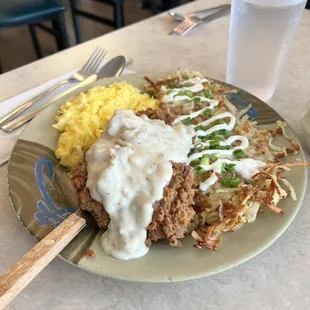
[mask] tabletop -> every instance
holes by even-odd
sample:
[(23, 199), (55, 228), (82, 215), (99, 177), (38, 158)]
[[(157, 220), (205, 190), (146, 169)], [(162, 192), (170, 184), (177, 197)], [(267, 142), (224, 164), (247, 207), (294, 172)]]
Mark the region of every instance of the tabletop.
[[(224, 272), (206, 278), (179, 283), (152, 284), (132, 283), (102, 277), (76, 268), (57, 258), (11, 303), (8, 309), (133, 309), (176, 309), (180, 310), (187, 309), (309, 309), (310, 305), (310, 237), (310, 226), (308, 206), (310, 202), (310, 191), (308, 187), (302, 207), (291, 225), (277, 241), (262, 253), (241, 265)], [(185, 37), (174, 37), (166, 35), (176, 24), (168, 15), (164, 13), (66, 50), (7, 73), (0, 75), (0, 102), (82, 65), (94, 48), (99, 45), (108, 48), (110, 57), (122, 54), (134, 60), (130, 69), (138, 72), (167, 71), (183, 68), (198, 70), (211, 77), (224, 81), (227, 56), (229, 22), (228, 18), (197, 28)], [(274, 96), (268, 103), (286, 119), (298, 136), (302, 138), (300, 128), (300, 115), (309, 103), (310, 67), (310, 11), (305, 11), (288, 60)], [(35, 244), (34, 240), (25, 230), (16, 217), (10, 205), (6, 187), (6, 165), (0, 167), (0, 254), (0, 273), (4, 272)], [(225, 3), (219, 0), (198, 0), (174, 10), (183, 13)]]

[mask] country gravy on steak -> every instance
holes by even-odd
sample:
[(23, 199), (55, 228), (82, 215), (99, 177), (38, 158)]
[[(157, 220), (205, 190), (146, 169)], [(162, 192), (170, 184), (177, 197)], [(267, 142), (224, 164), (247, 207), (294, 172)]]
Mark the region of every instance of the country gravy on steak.
[(110, 223), (107, 231), (103, 233), (101, 243), (103, 250), (114, 257), (125, 260), (141, 257), (148, 252), (148, 248), (145, 244), (147, 233), (147, 227), (152, 220), (153, 210), (153, 204), (163, 198), (163, 189), (171, 180), (173, 171), (171, 162), (182, 163), (187, 162), (187, 157), (192, 145), (193, 129), (180, 123), (170, 126), (159, 120), (152, 120), (145, 116), (138, 117), (130, 110), (116, 110), (106, 129), (100, 138), (89, 150), (86, 154), (86, 159), (88, 172), (87, 185), (92, 198), (103, 204), (110, 217)]

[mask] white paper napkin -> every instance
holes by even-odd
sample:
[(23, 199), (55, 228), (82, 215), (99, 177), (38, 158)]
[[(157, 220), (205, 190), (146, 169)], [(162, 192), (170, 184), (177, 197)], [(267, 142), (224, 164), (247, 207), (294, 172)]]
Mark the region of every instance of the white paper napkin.
[[(59, 76), (59, 77), (27, 91), (0, 103), (0, 118), (6, 114), (27, 101), (51, 87), (57, 83), (66, 79), (78, 70), (75, 70)], [(9, 134), (0, 129), (0, 139), (1, 143), (0, 152), (0, 165), (5, 164), (8, 160), (13, 147), (18, 138), (18, 137), (23, 130), (27, 124)], [(65, 85), (58, 89), (53, 92), (50, 96), (43, 99), (38, 103), (40, 104), (47, 102), (48, 98), (53, 97), (67, 89), (73, 86), (69, 84), (70, 85)], [(130, 74), (135, 72), (126, 69), (122, 74)]]

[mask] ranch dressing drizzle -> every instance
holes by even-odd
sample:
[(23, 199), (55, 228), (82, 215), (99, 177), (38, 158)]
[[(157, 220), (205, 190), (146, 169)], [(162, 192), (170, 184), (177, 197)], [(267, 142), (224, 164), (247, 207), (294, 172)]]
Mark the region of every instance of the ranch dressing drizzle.
[[(241, 149), (245, 149), (249, 146), (249, 142), (247, 138), (243, 136), (237, 135), (235, 135), (230, 137), (224, 141), (220, 141), (220, 145), (222, 146), (226, 146), (230, 145), (234, 142), (239, 141), (241, 142), (241, 144), (232, 148), (233, 149), (225, 150), (214, 149), (208, 150), (204, 150), (200, 152), (192, 154), (189, 158), (188, 161), (189, 163), (207, 154), (218, 154), (222, 156), (220, 157), (229, 158), (233, 156), (233, 154), (234, 150)], [(209, 147), (211, 143), (211, 141), (206, 141), (208, 142), (198, 142), (197, 144), (201, 145), (202, 149), (204, 147)]]
[(153, 204), (163, 197), (163, 188), (170, 182), (172, 175), (172, 166), (171, 161), (178, 162), (186, 162), (192, 143), (193, 129), (185, 126), (181, 123), (169, 126), (158, 120), (150, 120), (146, 116), (138, 117), (132, 111), (124, 110), (116, 110), (99, 141), (92, 146), (86, 154), (86, 159), (88, 166), (88, 175), (87, 184), (92, 198), (103, 204), (111, 219), (108, 230), (102, 234), (101, 245), (105, 252), (117, 258), (125, 260), (141, 257), (148, 252), (145, 242), (147, 234), (146, 228), (152, 219), (153, 209)]
[(215, 184), (219, 179), (217, 175), (221, 173), (222, 164), (224, 163), (231, 164), (235, 164), (235, 171), (237, 172), (245, 178), (249, 180), (255, 174), (259, 172), (258, 168), (259, 169), (265, 167), (266, 165), (263, 161), (256, 160), (249, 158), (245, 158), (247, 159), (242, 159), (238, 161), (233, 161), (226, 159), (219, 159), (210, 165), (198, 165), (206, 171), (213, 171), (210, 177), (205, 181), (200, 184), (200, 189), (203, 191), (207, 191), (209, 187)]
[[(185, 86), (181, 88), (176, 88), (169, 90), (172, 92), (165, 94), (162, 98), (162, 102), (164, 103), (168, 103), (177, 101), (192, 100), (195, 98), (200, 98), (201, 102), (202, 101), (210, 102), (210, 99), (200, 96), (191, 97), (184, 95), (176, 95), (181, 91), (185, 91), (187, 90), (193, 93), (201, 92), (204, 88), (203, 83), (208, 82), (208, 80), (203, 78), (197, 77), (196, 77), (184, 81), (179, 84), (194, 84), (191, 86)], [(165, 92), (167, 91), (167, 88), (164, 86), (160, 89)]]
[[(206, 192), (210, 186), (214, 185), (219, 179), (217, 175), (221, 173), (222, 165), (224, 163), (231, 164), (235, 164), (235, 171), (247, 179), (250, 179), (252, 175), (260, 171), (258, 169), (267, 166), (264, 162), (248, 158), (235, 161), (228, 160), (233, 157), (233, 152), (238, 149), (244, 150), (250, 145), (247, 137), (239, 135), (232, 135), (224, 141), (220, 141), (218, 145), (225, 146), (229, 146), (235, 142), (240, 140), (241, 144), (228, 150), (210, 149), (205, 150), (192, 154), (188, 159), (188, 164), (195, 160), (207, 155), (218, 154), (221, 158), (209, 165), (198, 165), (206, 171), (214, 171), (208, 179), (201, 183), (199, 187), (202, 191)], [(199, 130), (195, 133), (198, 140), (194, 147), (199, 144), (200, 148), (206, 148), (210, 146), (212, 141), (212, 138), (208, 141), (203, 142), (199, 141), (199, 137), (203, 137), (211, 135), (215, 131), (223, 130), (232, 131), (236, 123), (236, 118), (231, 112), (225, 112), (216, 115), (207, 120), (196, 125), (191, 125), (188, 127), (203, 126), (209, 126), (217, 120), (225, 119), (229, 119), (229, 123), (217, 124), (206, 130)], [(218, 105), (218, 101), (214, 100), (210, 100), (210, 105), (200, 110), (190, 113), (191, 114), (181, 116), (175, 119), (173, 123), (177, 123), (189, 118), (193, 119), (202, 114), (207, 109), (213, 109)], [(224, 158), (230, 158), (228, 159), (222, 159)], [(173, 98), (179, 97), (177, 96)]]
[(199, 130), (196, 133), (197, 136), (207, 136), (211, 134), (211, 133), (215, 131), (224, 129), (228, 131), (232, 131), (234, 127), (236, 122), (236, 118), (232, 113), (228, 112), (223, 112), (225, 113), (218, 114), (207, 120), (198, 124), (199, 125), (204, 126), (208, 126), (210, 125), (217, 120), (228, 118), (230, 119), (229, 123), (227, 125), (227, 123), (215, 125), (211, 128), (205, 131)]
[(217, 100), (210, 100), (210, 105), (200, 110), (193, 112), (189, 114), (180, 116), (173, 121), (173, 124), (179, 122), (188, 118), (189, 118), (193, 119), (202, 114), (207, 109), (211, 109), (211, 110), (219, 104), (219, 101)]

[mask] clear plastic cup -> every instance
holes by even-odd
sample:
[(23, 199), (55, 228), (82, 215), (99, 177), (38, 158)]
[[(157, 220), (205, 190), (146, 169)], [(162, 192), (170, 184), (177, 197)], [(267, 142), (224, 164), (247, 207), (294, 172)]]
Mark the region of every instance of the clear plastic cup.
[(306, 0), (232, 0), (228, 58), (226, 81), (255, 95), (265, 101), (269, 100), (274, 93), (278, 79), (284, 66), (289, 51), (292, 45), (294, 36), (306, 4)]

